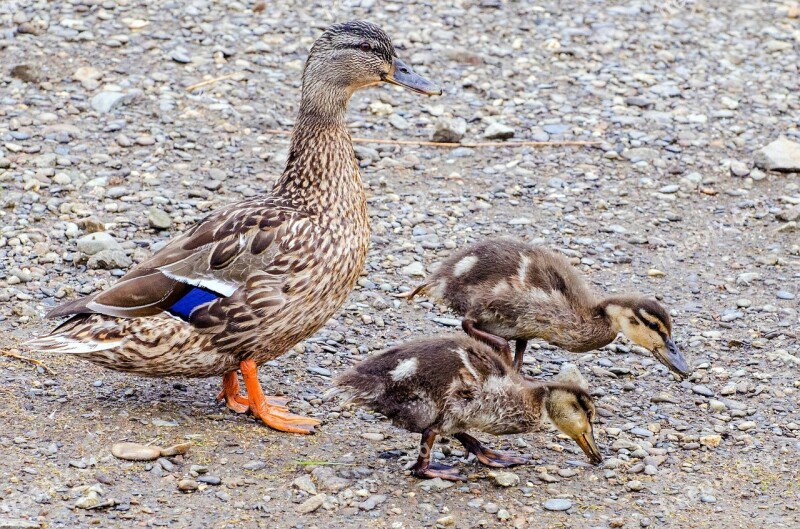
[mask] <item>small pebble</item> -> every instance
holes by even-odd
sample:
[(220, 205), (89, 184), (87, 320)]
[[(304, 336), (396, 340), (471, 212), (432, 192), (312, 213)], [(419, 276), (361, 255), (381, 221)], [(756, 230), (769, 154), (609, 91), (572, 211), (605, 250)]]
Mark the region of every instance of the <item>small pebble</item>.
[(516, 474), (512, 472), (500, 471), (498, 472), (494, 472), (490, 474), (494, 481), (498, 486), (505, 487), (509, 487), (518, 485), (520, 481), (520, 477)]
[(544, 509), (551, 511), (565, 511), (571, 508), (573, 504), (570, 500), (566, 499), (556, 498), (546, 500), (543, 504)]
[(297, 511), (302, 514), (307, 514), (313, 512), (319, 508), (325, 501), (327, 497), (326, 494), (319, 494), (309, 498), (297, 506)]
[(714, 392), (709, 388), (703, 385), (695, 385), (691, 388), (694, 393), (704, 396), (709, 397), (714, 397)]
[(115, 443), (112, 447), (111, 451), (114, 456), (120, 459), (134, 461), (152, 461), (157, 459), (162, 456), (160, 447), (143, 445), (137, 443), (125, 442), (120, 443)]
[(181, 479), (178, 483), (178, 489), (183, 492), (190, 492), (198, 490), (199, 484), (195, 480), (191, 479)]
[(160, 449), (160, 455), (163, 457), (169, 457), (186, 454), (188, 452), (192, 445), (191, 443), (181, 443), (169, 447)]
[(640, 491), (642, 490), (644, 486), (642, 482), (638, 480), (632, 480), (626, 483), (626, 488), (631, 491)]

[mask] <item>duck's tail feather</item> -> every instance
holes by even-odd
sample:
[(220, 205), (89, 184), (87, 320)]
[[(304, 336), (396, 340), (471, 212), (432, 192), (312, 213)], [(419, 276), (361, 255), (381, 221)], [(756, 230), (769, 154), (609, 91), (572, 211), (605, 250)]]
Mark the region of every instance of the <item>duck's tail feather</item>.
[(410, 302), (413, 298), (419, 294), (426, 294), (428, 290), (432, 283), (429, 282), (421, 284), (414, 289), (406, 292), (395, 294), (391, 295), (398, 298), (406, 299)]
[(115, 324), (111, 321), (106, 321), (98, 315), (90, 315), (80, 314), (71, 318), (53, 330), (50, 334), (38, 337), (22, 344), (26, 348), (41, 352), (50, 352), (72, 354), (88, 354), (115, 348), (121, 345), (123, 341), (123, 336), (115, 331)]
[(352, 403), (360, 405), (366, 405), (377, 400), (385, 391), (385, 383), (383, 377), (360, 372), (354, 368), (347, 371), (335, 379), (335, 386), (328, 390), (324, 394), (324, 398), (329, 399), (335, 397), (342, 397), (346, 403)]
[(121, 345), (123, 341), (119, 340), (98, 341), (94, 340), (80, 340), (61, 335), (49, 335), (34, 339), (23, 344), (26, 347), (32, 350), (43, 352), (65, 353), (72, 354), (87, 354), (115, 348)]

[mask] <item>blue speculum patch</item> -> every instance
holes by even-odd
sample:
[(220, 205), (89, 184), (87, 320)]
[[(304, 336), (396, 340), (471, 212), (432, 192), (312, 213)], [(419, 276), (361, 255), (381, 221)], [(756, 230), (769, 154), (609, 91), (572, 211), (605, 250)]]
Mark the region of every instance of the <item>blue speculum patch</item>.
[(192, 289), (172, 305), (167, 311), (187, 321), (193, 310), (197, 307), (220, 298), (221, 296), (207, 290), (197, 287), (193, 287)]

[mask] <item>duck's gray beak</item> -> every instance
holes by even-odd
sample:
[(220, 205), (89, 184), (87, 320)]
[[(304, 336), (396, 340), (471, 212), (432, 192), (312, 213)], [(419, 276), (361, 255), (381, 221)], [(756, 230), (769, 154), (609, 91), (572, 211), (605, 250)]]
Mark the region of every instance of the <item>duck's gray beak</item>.
[(665, 342), (665, 347), (654, 350), (654, 354), (660, 362), (682, 378), (688, 377), (692, 371), (687, 362), (672, 339), (668, 338)]
[(397, 85), (408, 89), (415, 92), (427, 95), (441, 95), (442, 91), (438, 86), (413, 71), (409, 66), (399, 59), (395, 57), (390, 71), (383, 79), (384, 82)]

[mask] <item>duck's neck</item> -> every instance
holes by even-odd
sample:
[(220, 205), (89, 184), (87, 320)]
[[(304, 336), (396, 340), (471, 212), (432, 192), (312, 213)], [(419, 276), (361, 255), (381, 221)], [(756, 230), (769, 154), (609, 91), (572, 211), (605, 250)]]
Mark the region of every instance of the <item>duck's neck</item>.
[(610, 305), (615, 306), (626, 303), (627, 298), (623, 296), (609, 296), (598, 301), (592, 312), (592, 319), (588, 322), (586, 330), (587, 334), (587, 347), (584, 351), (600, 348), (612, 342), (617, 336), (621, 330), (619, 325), (615, 318), (609, 313), (607, 309)]
[(549, 329), (549, 342), (557, 346), (572, 352), (587, 352), (607, 345), (615, 339), (619, 331), (616, 325), (605, 311), (605, 300), (598, 303), (586, 306), (583, 310), (574, 310), (561, 315), (560, 323)]
[(345, 115), (350, 94), (346, 89), (305, 82), (300, 109), (292, 136), (286, 167), (281, 177), (275, 185), (273, 193), (291, 199), (299, 205), (307, 207), (312, 215), (358, 206), (348, 202), (355, 201), (360, 203), (364, 195), (363, 187), (350, 136), (346, 128)]
[(548, 392), (546, 385), (539, 383), (535, 383), (526, 379), (523, 394), (525, 405), (528, 415), (528, 419), (531, 424), (538, 424), (547, 420), (547, 416), (544, 404), (545, 399)]

